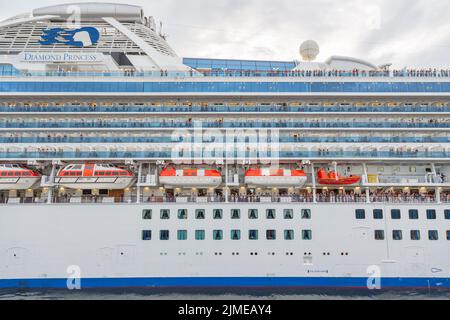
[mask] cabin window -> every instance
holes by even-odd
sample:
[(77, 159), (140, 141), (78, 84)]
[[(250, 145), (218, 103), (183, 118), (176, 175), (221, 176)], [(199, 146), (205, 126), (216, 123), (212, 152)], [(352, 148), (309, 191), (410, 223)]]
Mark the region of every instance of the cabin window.
[(374, 209), (373, 212), (373, 218), (377, 220), (379, 220), (383, 219), (383, 210), (381, 209)]
[(435, 220), (436, 218), (436, 210), (432, 209), (428, 209), (426, 212), (427, 216), (427, 219), (430, 220)]
[(249, 215), (249, 219), (258, 219), (258, 210), (256, 209), (249, 209), (248, 213)]
[(266, 230), (266, 239), (269, 240), (276, 240), (276, 230)]
[(302, 230), (302, 240), (312, 240), (312, 230)]
[(436, 230), (429, 230), (428, 233), (429, 240), (433, 241), (437, 241), (439, 239), (438, 235), (438, 231)]
[(284, 219), (290, 220), (293, 219), (294, 215), (293, 210), (291, 209), (284, 209)]
[(409, 219), (413, 220), (417, 220), (419, 217), (418, 210), (416, 209), (410, 209), (409, 212)]
[(402, 219), (401, 218), (401, 211), (398, 209), (392, 209), (391, 212), (391, 219), (396, 220)]
[(267, 209), (266, 212), (266, 218), (269, 219), (275, 219), (276, 215), (276, 211), (273, 209)]
[(249, 240), (258, 240), (258, 230), (249, 230)]
[(231, 212), (231, 219), (240, 219), (240, 209), (232, 209)]
[(160, 212), (160, 219), (165, 220), (171, 219), (170, 218), (170, 210), (166, 209), (161, 209)]
[(385, 236), (384, 235), (384, 230), (375, 230), (375, 240), (384, 240)]
[(180, 240), (187, 240), (187, 230), (178, 230), (177, 233), (177, 239)]
[(165, 241), (169, 240), (169, 230), (160, 230), (160, 240)]
[(356, 219), (360, 220), (364, 220), (365, 218), (365, 210), (363, 209), (356, 209), (355, 212)]
[(400, 241), (398, 240), (402, 240), (402, 231), (400, 230), (393, 230), (393, 240)]
[(450, 230), (448, 230), (446, 231), (447, 239), (448, 240), (450, 240)]
[(444, 213), (445, 219), (450, 220), (450, 210), (445, 210)]
[(151, 230), (143, 230), (142, 233), (142, 239), (143, 241), (147, 241), (151, 240)]
[(223, 230), (213, 230), (213, 240), (223, 240)]
[(105, 174), (106, 173), (102, 171), (97, 173), (99, 176), (104, 176)]
[(417, 241), (420, 240), (420, 230), (411, 230), (410, 234), (411, 240)]
[(185, 209), (179, 209), (178, 212), (178, 219), (184, 220), (187, 219), (187, 210)]
[(152, 210), (150, 209), (144, 209), (142, 212), (142, 217), (144, 220), (148, 220), (152, 219)]
[(284, 230), (284, 239), (287, 240), (294, 240), (294, 230)]
[(214, 209), (213, 212), (213, 219), (220, 220), (218, 219), (223, 219), (223, 210), (221, 209)]
[(241, 238), (241, 231), (239, 230), (231, 230), (231, 240), (240, 240)]
[(201, 220), (205, 219), (205, 210), (203, 209), (197, 209), (196, 212), (196, 219), (200, 219)]
[(311, 210), (309, 209), (302, 209), (301, 212), (301, 219), (311, 219)]
[(196, 230), (195, 233), (195, 240), (205, 240), (205, 230)]

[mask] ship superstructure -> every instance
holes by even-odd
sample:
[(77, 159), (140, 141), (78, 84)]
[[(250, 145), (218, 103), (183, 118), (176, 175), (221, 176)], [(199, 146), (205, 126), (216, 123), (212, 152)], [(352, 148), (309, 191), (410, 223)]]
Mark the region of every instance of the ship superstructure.
[[(316, 286), (362, 287), (381, 280), (381, 287), (449, 287), (450, 263), (448, 252), (450, 236), (450, 70), (394, 70), (355, 58), (335, 56), (322, 63), (314, 62), (319, 49), (314, 41), (306, 41), (300, 49), (304, 61), (263, 61), (181, 58), (169, 46), (163, 33), (157, 30), (153, 17), (146, 17), (139, 6), (89, 3), (47, 7), (0, 23), (0, 263), (0, 287), (65, 287), (70, 266), (79, 268), (82, 287), (133, 286)], [(82, 15), (78, 25), (66, 24), (72, 9)]]

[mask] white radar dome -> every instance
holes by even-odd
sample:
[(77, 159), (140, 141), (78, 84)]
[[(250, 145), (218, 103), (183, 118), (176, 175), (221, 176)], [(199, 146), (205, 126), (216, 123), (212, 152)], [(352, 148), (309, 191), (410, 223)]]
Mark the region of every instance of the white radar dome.
[(317, 42), (312, 40), (308, 40), (304, 42), (303, 42), (300, 47), (300, 53), (304, 61), (314, 61), (320, 52), (319, 46)]

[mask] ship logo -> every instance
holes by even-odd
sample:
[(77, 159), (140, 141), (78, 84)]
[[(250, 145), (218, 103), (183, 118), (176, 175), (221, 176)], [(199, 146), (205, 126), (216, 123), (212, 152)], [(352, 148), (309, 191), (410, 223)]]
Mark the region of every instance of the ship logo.
[(47, 29), (43, 30), (43, 34), (39, 43), (43, 45), (59, 44), (63, 44), (69, 46), (81, 48), (88, 47), (97, 44), (100, 37), (100, 33), (96, 28), (90, 27), (83, 27), (83, 28), (71, 30), (69, 29), (57, 28)]

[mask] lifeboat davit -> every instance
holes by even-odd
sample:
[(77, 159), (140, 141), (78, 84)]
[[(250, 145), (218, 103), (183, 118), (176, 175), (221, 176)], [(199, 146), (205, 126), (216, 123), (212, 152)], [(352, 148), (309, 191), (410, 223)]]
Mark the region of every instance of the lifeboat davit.
[(220, 186), (222, 183), (222, 176), (220, 172), (216, 170), (212, 169), (178, 169), (171, 167), (162, 170), (160, 174), (159, 181), (167, 188), (177, 187), (188, 188), (214, 188)]
[(245, 184), (251, 185), (269, 187), (287, 188), (292, 187), (301, 187), (307, 182), (307, 177), (304, 171), (300, 170), (277, 169), (263, 168), (254, 168), (247, 171), (245, 175)]
[(15, 164), (0, 164), (0, 190), (25, 190), (30, 189), (41, 179), (41, 175), (37, 172), (22, 166)]
[(74, 189), (97, 189), (118, 190), (125, 189), (131, 185), (135, 178), (134, 174), (126, 170), (107, 164), (72, 164), (67, 166), (59, 171), (55, 180), (55, 183), (63, 187)]
[(326, 185), (352, 185), (360, 182), (361, 178), (360, 176), (352, 176), (344, 177), (335, 172), (334, 171), (327, 174), (325, 170), (323, 169), (319, 169), (317, 175), (319, 184)]

